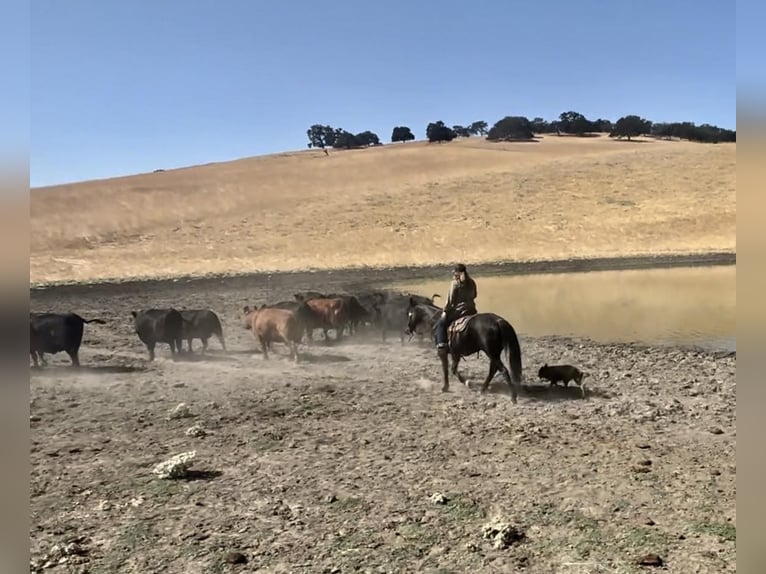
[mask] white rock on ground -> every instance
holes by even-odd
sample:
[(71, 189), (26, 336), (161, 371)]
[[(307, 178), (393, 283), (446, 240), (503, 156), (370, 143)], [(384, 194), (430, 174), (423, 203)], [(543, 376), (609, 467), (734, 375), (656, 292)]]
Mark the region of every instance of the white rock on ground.
[(491, 522), (484, 525), (482, 529), (482, 534), (484, 539), (492, 540), (493, 546), (497, 549), (503, 549), (507, 548), (514, 542), (524, 537), (523, 533), (513, 525), (499, 518), (495, 518)]
[(204, 437), (208, 434), (206, 430), (202, 425), (198, 423), (188, 428), (185, 432), (186, 436), (197, 437), (199, 438)]
[(177, 405), (170, 413), (168, 419), (174, 419), (187, 418), (193, 416), (187, 404), (182, 402)]
[(191, 464), (196, 455), (196, 451), (189, 451), (177, 455), (163, 462), (156, 465), (152, 472), (162, 479), (166, 479), (181, 478), (186, 475)]
[(431, 502), (435, 504), (445, 504), (448, 502), (448, 498), (444, 495), (441, 493), (437, 492), (433, 494), (432, 494), (430, 498)]

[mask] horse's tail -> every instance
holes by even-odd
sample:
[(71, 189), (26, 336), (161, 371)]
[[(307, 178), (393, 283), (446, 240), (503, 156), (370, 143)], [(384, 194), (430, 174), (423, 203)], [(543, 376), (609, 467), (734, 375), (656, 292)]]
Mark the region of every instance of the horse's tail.
[(512, 380), (516, 385), (520, 385), (522, 381), (522, 362), (520, 344), (516, 332), (510, 323), (506, 319), (501, 319), (499, 323), (502, 336), (503, 346), (508, 355), (508, 360), (511, 370), (511, 374)]

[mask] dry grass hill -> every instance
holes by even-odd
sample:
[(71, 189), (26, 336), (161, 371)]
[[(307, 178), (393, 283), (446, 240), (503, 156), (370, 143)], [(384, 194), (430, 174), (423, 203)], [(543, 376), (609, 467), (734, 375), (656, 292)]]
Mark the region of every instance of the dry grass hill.
[(468, 263), (736, 250), (736, 144), (699, 144), (675, 141), (615, 141), (605, 136), (585, 139), (549, 136), (536, 143), (494, 143), (472, 138), (439, 145), (417, 142), (338, 152), (300, 151), (124, 177), (31, 189), (31, 283), (82, 281), (333, 268), (425, 265), (461, 259)]

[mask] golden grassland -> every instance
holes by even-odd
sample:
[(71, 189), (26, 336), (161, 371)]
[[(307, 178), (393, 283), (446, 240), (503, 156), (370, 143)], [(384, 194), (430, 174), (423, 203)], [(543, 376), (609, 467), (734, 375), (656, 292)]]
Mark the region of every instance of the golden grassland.
[(109, 179), (31, 189), (30, 199), (31, 228), (30, 283), (70, 282), (294, 270), (429, 265), (460, 260), (470, 263), (736, 251), (736, 144), (700, 144), (676, 141), (616, 141), (607, 137), (581, 138), (548, 136), (535, 143), (495, 143), (473, 138), (442, 144), (415, 142), (348, 151), (300, 151)]

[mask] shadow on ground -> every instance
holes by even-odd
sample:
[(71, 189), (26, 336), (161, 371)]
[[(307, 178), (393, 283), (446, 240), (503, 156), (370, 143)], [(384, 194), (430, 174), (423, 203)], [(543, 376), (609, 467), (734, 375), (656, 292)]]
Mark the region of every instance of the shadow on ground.
[(220, 477), (223, 473), (217, 470), (188, 470), (184, 476), (178, 480), (187, 482), (198, 481), (208, 481)]
[(299, 353), (299, 362), (304, 363), (320, 364), (323, 363), (348, 362), (352, 360), (345, 355), (325, 354), (319, 354)]
[(30, 373), (39, 376), (50, 376), (73, 375), (86, 373), (103, 374), (116, 374), (131, 373), (143, 371), (147, 369), (141, 366), (121, 365), (81, 365), (78, 367), (63, 365), (48, 365), (39, 367), (30, 366)]

